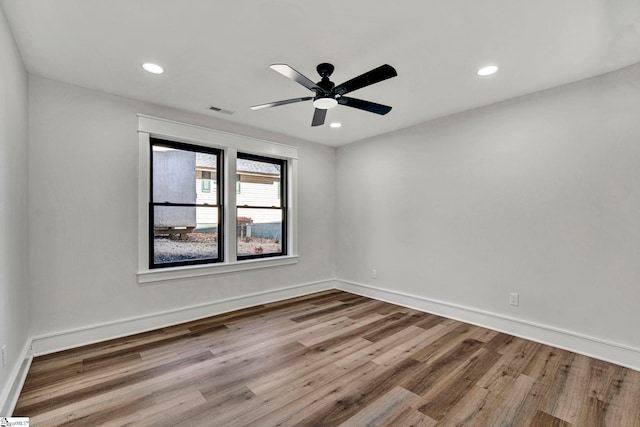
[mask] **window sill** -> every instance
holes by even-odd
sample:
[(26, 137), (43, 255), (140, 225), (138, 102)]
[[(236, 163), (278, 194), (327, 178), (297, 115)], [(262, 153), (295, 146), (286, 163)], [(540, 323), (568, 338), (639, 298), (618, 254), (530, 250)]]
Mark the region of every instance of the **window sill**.
[(285, 256), (283, 257), (259, 259), (240, 261), (233, 263), (225, 263), (201, 265), (144, 270), (137, 272), (138, 283), (150, 283), (178, 279), (198, 277), (265, 268), (295, 264), (298, 262), (298, 256)]

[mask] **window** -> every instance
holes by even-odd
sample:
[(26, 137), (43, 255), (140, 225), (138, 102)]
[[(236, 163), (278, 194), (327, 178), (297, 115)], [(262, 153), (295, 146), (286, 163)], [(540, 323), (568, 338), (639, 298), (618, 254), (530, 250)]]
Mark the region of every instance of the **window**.
[(288, 265), (297, 263), (297, 197), (298, 149), (292, 146), (154, 117), (138, 114), (139, 167), (138, 182), (138, 283), (147, 283)]
[(201, 192), (207, 192), (205, 193), (211, 192), (211, 171), (201, 171)]
[(242, 192), (238, 194), (236, 199), (237, 227), (237, 256), (238, 260), (286, 255), (286, 193), (281, 183), (286, 181), (286, 161), (282, 160), (242, 153), (238, 153), (236, 165), (238, 183), (243, 183)]
[(222, 260), (222, 243), (221, 226), (222, 213), (220, 184), (222, 154), (220, 150), (179, 143), (155, 138), (151, 138), (151, 176), (149, 213), (150, 217), (149, 246), (149, 268), (167, 267), (218, 262)]

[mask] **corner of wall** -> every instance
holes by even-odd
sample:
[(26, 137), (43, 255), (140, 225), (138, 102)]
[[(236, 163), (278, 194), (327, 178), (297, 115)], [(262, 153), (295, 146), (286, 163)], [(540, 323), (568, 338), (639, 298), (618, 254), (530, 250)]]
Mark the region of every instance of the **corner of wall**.
[(12, 415), (28, 373), (33, 357), (31, 341), (29, 338), (26, 343), (20, 354), (22, 355), (14, 366), (2, 390), (0, 390), (0, 416), (10, 416)]
[(341, 279), (336, 279), (336, 288), (348, 292), (437, 315), (487, 328), (569, 351), (629, 368), (640, 372), (640, 349), (630, 346), (542, 324), (505, 316), (464, 306), (372, 286)]
[(28, 289), (28, 219), (27, 182), (24, 171), (28, 169), (28, 74), (16, 43), (2, 8), (0, 8), (0, 96), (3, 100), (3, 105), (0, 109), (0, 131), (3, 148), (0, 152), (0, 203), (3, 207), (0, 219), (0, 233), (2, 237), (0, 248), (0, 346), (6, 346), (6, 353), (3, 357), (5, 366), (0, 366), (0, 416), (10, 416), (29, 368), (29, 309), (30, 305)]

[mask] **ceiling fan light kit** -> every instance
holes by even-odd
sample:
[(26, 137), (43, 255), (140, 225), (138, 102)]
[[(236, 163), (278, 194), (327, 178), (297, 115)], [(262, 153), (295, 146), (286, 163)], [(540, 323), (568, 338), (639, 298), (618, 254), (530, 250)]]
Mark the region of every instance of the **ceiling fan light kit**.
[(338, 104), (385, 116), (393, 107), (363, 100), (344, 96), (346, 94), (393, 77), (397, 76), (397, 72), (392, 66), (385, 64), (336, 86), (329, 78), (334, 70), (334, 65), (327, 63), (321, 63), (315, 68), (322, 79), (316, 83), (286, 64), (272, 64), (270, 68), (305, 87), (316, 94), (314, 96), (304, 97), (285, 100), (252, 106), (251, 109), (257, 110), (311, 100), (315, 109), (311, 126), (319, 126), (324, 124), (327, 110), (337, 106)]
[(334, 98), (330, 97), (316, 97), (313, 102), (313, 104), (315, 108), (324, 109), (330, 109), (338, 105), (338, 101)]

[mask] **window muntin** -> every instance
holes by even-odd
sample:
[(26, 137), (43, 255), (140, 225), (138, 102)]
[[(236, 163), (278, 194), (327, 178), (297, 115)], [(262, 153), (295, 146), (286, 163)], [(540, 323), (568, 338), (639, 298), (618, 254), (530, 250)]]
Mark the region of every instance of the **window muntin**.
[[(219, 262), (223, 260), (221, 177), (222, 151), (216, 149), (151, 138), (151, 175), (149, 217), (149, 268), (168, 267)], [(203, 172), (207, 172), (208, 184), (203, 184)]]
[(286, 161), (278, 159), (242, 153), (238, 153), (236, 165), (237, 173), (237, 181), (240, 185), (241, 189), (236, 198), (237, 230), (236, 234), (237, 242), (237, 256), (239, 260), (286, 255), (286, 199)]

